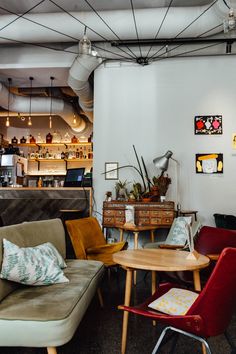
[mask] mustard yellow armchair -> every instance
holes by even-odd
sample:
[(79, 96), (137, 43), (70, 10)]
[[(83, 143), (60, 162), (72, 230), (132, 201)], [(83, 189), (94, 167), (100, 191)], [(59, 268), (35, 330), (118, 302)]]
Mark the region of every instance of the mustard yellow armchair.
[(85, 259), (102, 261), (106, 266), (111, 266), (117, 264), (112, 260), (112, 255), (116, 252), (121, 251), (125, 246), (127, 242), (120, 242), (109, 244), (107, 244), (99, 223), (95, 217), (88, 217), (75, 220), (69, 220), (65, 221), (66, 227), (72, 243), (76, 257), (76, 258), (81, 259)]

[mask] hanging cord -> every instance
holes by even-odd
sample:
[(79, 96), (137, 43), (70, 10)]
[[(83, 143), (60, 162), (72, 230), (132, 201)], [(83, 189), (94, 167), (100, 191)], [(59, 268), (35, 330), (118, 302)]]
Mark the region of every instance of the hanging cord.
[[(157, 38), (159, 34), (163, 24), (165, 20), (171, 6), (173, 1), (175, 0), (171, 0), (166, 11), (161, 23), (156, 34), (154, 39), (158, 39)], [(151, 45), (146, 56), (148, 57), (149, 54), (153, 46), (154, 45)]]
[[(110, 26), (98, 12), (89, 2), (88, 0), (84, 0), (86, 3), (94, 12), (101, 20), (110, 30), (115, 36), (119, 41), (123, 42), (122, 40), (115, 32)], [(130, 52), (133, 56), (135, 58), (137, 58), (136, 54), (126, 45), (125, 46)]]
[[(163, 53), (156, 57), (153, 57), (152, 60), (159, 59), (167, 59), (163, 57), (165, 56), (165, 55), (170, 53), (174, 50), (184, 45), (183, 43), (178, 45), (177, 45), (174, 47), (170, 49), (169, 49)], [(193, 38), (202, 38), (203, 35), (212, 31), (217, 28), (222, 26), (222, 24), (218, 24), (220, 25), (215, 26), (209, 30), (206, 31), (195, 37)], [(198, 49), (193, 50), (196, 51), (201, 50), (208, 47), (202, 47)], [(214, 46), (219, 44), (220, 43), (215, 43), (217, 44), (210, 45), (210, 47)], [(172, 57), (175, 57), (175, 55), (173, 56), (172, 54)], [(187, 52), (182, 52), (185, 53)], [(180, 55), (182, 54), (177, 54)]]
[(138, 42), (140, 54), (140, 57), (142, 57), (142, 52), (141, 48), (140, 43), (138, 32), (136, 20), (135, 15), (133, 3), (133, 0), (130, 0), (130, 1), (132, 12), (134, 22), (136, 34)]
[[(198, 16), (192, 21), (182, 30), (174, 37), (174, 39), (177, 38), (187, 29), (194, 23), (210, 9), (218, 0), (216, 0), (207, 8)], [(159, 52), (165, 48), (165, 45), (163, 46), (151, 56), (148, 58), (150, 59), (154, 58)]]
[(50, 93), (51, 100), (50, 101), (50, 110), (49, 123), (49, 127), (51, 130), (52, 126), (52, 90), (54, 77), (51, 76), (50, 79), (51, 80)]
[[(53, 32), (61, 35), (73, 40), (73, 41), (78, 42), (80, 39), (69, 35), (45, 25), (31, 19), (27, 18), (22, 15), (20, 16), (15, 12), (9, 10), (1, 6), (0, 5), (0, 9), (5, 11), (8, 13), (18, 16), (17, 19), (20, 17), (27, 21), (35, 24), (41, 27), (49, 30)], [(70, 53), (74, 54), (78, 54), (77, 51), (74, 51), (66, 49), (56, 48), (54, 47), (41, 44), (29, 42), (27, 42), (6, 37), (0, 36), (1, 39), (13, 42), (13, 43), (17, 43), (27, 45), (43, 48), (44, 48), (56, 51)], [(129, 58), (118, 54), (114, 52), (110, 51), (113, 55), (116, 55), (121, 57), (122, 58), (129, 59)], [(99, 57), (104, 60), (107, 59), (101, 56)], [(121, 50), (121, 48), (118, 48), (122, 51), (126, 53), (125, 51)], [(132, 59), (134, 59), (133, 57), (129, 55)], [(110, 43), (109, 41), (105, 39), (106, 41)], [(10, 25), (10, 24), (11, 23), (7, 24)]]
[[(62, 7), (56, 3), (52, 0), (48, 0), (52, 3), (57, 7), (70, 16), (78, 22), (84, 26), (85, 26), (91, 31), (96, 34), (100, 37), (106, 42), (110, 43), (110, 42), (107, 38), (100, 34), (89, 26), (87, 25), (76, 17), (77, 16), (72, 15), (69, 11), (66, 10)], [(121, 50), (123, 52), (127, 55), (133, 58), (134, 60), (134, 57), (133, 56), (122, 49), (118, 47), (120, 51)]]
[[(22, 14), (18, 15), (19, 14), (15, 14), (17, 15), (17, 19), (16, 17), (15, 19), (11, 21), (7, 24), (0, 28), (0, 32), (1, 31), (16, 21), (21, 18), (24, 17), (25, 14), (29, 13), (29, 12), (37, 7), (44, 2), (45, 2), (45, 0), (41, 0), (40, 2), (32, 7)], [(9, 12), (9, 11), (3, 8), (2, 9), (4, 10), (8, 12)]]

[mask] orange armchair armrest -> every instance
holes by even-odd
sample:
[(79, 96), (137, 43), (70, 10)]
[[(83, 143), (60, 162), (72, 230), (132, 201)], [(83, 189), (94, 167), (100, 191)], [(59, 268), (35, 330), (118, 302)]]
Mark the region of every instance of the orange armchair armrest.
[(123, 249), (126, 243), (127, 242), (116, 242), (118, 243), (106, 244), (94, 247), (91, 247), (86, 249), (86, 252), (89, 256), (89, 254), (93, 254), (110, 253), (114, 253), (119, 251)]

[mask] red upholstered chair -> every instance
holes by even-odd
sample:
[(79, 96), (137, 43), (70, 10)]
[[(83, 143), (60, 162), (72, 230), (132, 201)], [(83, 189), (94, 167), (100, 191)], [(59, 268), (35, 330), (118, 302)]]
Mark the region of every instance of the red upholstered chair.
[[(201, 254), (208, 256), (211, 260), (209, 267), (201, 270), (201, 282), (204, 283), (206, 282), (210, 275), (222, 250), (227, 247), (232, 247), (236, 248), (236, 230), (231, 230), (222, 228), (218, 228), (209, 226), (203, 226), (195, 239), (195, 250)], [(172, 281), (179, 282), (188, 284), (192, 285), (192, 272), (168, 272), (163, 275), (166, 281)]]
[[(230, 322), (235, 305), (236, 291), (236, 248), (225, 248), (222, 252), (216, 265), (204, 288), (185, 315), (169, 315), (153, 310), (148, 307), (149, 304), (164, 294), (170, 289), (174, 287), (181, 287), (179, 285), (168, 283), (162, 284), (152, 297), (142, 304), (134, 307), (120, 306), (119, 308), (134, 314), (141, 315), (168, 325), (163, 331), (152, 353), (157, 353), (161, 343), (167, 331), (172, 330), (194, 338), (202, 342), (207, 353), (212, 354), (207, 340), (210, 337), (219, 335), (225, 332)], [(235, 347), (232, 347), (232, 353), (235, 353)]]

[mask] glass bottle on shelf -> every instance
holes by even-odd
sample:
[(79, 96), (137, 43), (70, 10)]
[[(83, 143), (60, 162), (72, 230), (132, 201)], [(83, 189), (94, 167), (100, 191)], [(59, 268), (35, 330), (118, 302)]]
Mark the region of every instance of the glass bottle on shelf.
[(26, 138), (23, 136), (20, 140), (20, 142), (21, 144), (25, 144), (26, 142)]
[(13, 145), (14, 144), (17, 144), (18, 143), (18, 139), (14, 136), (11, 141)]
[(83, 159), (83, 152), (82, 147), (80, 147), (79, 156), (80, 159)]
[(46, 143), (52, 143), (52, 136), (50, 132), (46, 135)]
[(47, 148), (45, 155), (45, 158), (48, 159), (49, 157), (49, 152)]
[(65, 154), (63, 150), (61, 153), (61, 159), (64, 159), (65, 158)]
[(42, 140), (41, 133), (38, 133), (37, 136), (37, 143), (42, 143)]
[(80, 157), (79, 150), (77, 147), (76, 152), (76, 158), (78, 159)]

